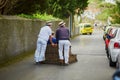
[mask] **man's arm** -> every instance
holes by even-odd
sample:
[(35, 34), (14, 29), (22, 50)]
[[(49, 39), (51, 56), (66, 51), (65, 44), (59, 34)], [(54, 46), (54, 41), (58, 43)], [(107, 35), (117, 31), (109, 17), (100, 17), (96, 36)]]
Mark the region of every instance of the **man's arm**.
[(59, 36), (58, 33), (58, 29), (56, 32), (56, 37), (55, 35), (56, 39), (57, 43), (58, 43)]
[(52, 36), (50, 34), (49, 38), (51, 45), (54, 46), (54, 43), (52, 41)]

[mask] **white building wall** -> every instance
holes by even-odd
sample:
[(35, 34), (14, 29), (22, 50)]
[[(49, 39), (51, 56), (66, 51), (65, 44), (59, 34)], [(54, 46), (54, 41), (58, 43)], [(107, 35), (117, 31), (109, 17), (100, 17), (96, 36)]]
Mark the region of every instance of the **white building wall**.
[(115, 0), (105, 0), (105, 2), (111, 3), (115, 4)]

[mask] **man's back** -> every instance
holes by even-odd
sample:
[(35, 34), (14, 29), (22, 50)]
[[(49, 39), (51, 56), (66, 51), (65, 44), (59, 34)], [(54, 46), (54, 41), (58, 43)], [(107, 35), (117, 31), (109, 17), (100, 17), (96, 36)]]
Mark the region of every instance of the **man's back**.
[(68, 40), (69, 38), (69, 30), (65, 27), (61, 27), (57, 30), (56, 35), (56, 37), (60, 40)]
[(42, 27), (38, 36), (38, 37), (47, 41), (48, 41), (50, 34), (51, 36), (51, 32), (52, 32), (50, 27), (49, 26), (46, 26)]

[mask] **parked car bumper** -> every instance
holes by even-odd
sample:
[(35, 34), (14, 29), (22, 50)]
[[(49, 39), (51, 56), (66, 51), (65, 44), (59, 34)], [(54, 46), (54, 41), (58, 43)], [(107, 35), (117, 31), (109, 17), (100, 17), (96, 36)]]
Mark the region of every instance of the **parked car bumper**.
[(117, 61), (118, 54), (120, 53), (120, 49), (113, 49), (110, 53), (112, 61), (115, 62)]

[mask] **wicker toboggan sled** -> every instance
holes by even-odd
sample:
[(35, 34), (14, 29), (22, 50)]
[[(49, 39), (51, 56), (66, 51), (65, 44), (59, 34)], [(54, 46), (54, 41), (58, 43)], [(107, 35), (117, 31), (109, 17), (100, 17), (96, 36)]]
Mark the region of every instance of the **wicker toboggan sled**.
[[(51, 64), (59, 64), (59, 59), (58, 46), (56, 47), (52, 47), (51, 45), (47, 45), (45, 56), (45, 60), (44, 63)], [(72, 54), (71, 50), (71, 46), (69, 52), (69, 63), (77, 62), (77, 55), (76, 54)]]

